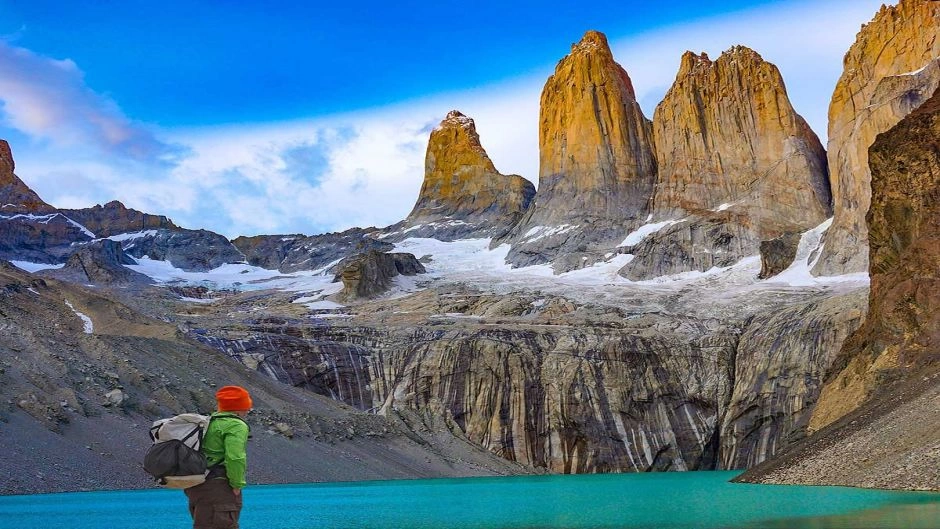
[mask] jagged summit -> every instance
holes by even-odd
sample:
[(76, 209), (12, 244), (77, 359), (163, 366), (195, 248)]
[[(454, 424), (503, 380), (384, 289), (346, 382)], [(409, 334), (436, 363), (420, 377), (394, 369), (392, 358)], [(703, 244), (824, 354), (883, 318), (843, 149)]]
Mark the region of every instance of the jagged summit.
[(779, 69), (745, 46), (734, 46), (712, 61), (706, 54), (684, 53), (675, 81), (654, 113), (653, 124), (658, 170), (651, 221), (666, 224), (629, 251), (636, 256), (621, 273), (631, 279), (647, 279), (658, 276), (728, 266), (759, 251), (761, 241), (803, 232), (822, 223), (830, 213), (825, 152), (815, 133), (790, 104)]
[[(640, 219), (645, 218), (656, 171), (650, 122), (643, 115), (635, 96), (629, 75), (614, 59), (603, 33), (589, 31), (556, 66), (555, 71), (546, 82), (541, 95), (539, 130), (540, 168), (539, 186), (534, 206), (513, 232), (512, 247), (508, 259), (517, 266), (555, 261), (557, 256), (575, 263), (577, 268), (594, 260), (582, 253), (598, 252), (613, 245)], [(571, 269), (568, 265), (556, 263), (556, 269)]]
[(474, 120), (455, 109), (450, 111), (436, 128), (442, 128), (450, 126), (454, 126), (467, 127), (473, 129), (474, 133), (476, 133)]
[(404, 221), (388, 228), (388, 237), (396, 238), (406, 233), (410, 236), (433, 237), (443, 240), (471, 237), (501, 236), (515, 224), (531, 202), (535, 189), (531, 183), (518, 175), (504, 175), (497, 170), (481, 144), (473, 119), (456, 110), (451, 110), (430, 135), (426, 155), (424, 180), (413, 210)]

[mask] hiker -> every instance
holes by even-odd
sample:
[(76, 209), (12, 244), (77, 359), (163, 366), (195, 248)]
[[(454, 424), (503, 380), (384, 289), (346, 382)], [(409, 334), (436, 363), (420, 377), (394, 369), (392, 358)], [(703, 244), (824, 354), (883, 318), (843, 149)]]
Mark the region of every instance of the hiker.
[(246, 445), (250, 430), (245, 420), (252, 407), (252, 401), (247, 390), (238, 386), (224, 386), (216, 394), (218, 411), (213, 413), (202, 441), (201, 451), (206, 456), (209, 472), (204, 483), (185, 489), (189, 502), (189, 510), (192, 517), (194, 529), (238, 529), (238, 522), (242, 504), (242, 490), (246, 484)]

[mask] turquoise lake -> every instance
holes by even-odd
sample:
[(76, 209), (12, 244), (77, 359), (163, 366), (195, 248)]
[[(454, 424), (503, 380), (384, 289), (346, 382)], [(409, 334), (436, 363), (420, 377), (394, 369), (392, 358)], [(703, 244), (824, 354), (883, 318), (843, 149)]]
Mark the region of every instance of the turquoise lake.
[[(625, 474), (414, 480), (267, 486), (250, 486), (245, 492), (241, 529), (434, 528), (484, 529), (547, 528), (715, 529), (746, 528), (940, 529), (940, 493), (897, 492), (844, 488), (733, 484), (726, 482), (738, 472), (688, 472), (680, 473)], [(0, 529), (154, 529), (191, 527), (182, 491), (146, 490), (10, 496), (0, 496)]]

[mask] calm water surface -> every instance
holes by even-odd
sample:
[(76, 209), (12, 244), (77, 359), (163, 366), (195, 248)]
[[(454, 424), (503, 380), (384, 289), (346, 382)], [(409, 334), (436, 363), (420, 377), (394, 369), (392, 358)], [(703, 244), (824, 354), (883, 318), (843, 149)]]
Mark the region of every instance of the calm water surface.
[[(737, 472), (688, 472), (672, 473), (448, 479), (268, 486), (253, 486), (246, 489), (241, 529), (409, 528), (510, 529), (522, 528), (739, 529), (812, 529), (833, 528), (856, 529), (940, 529), (940, 493), (893, 492), (834, 487), (809, 487), (737, 484), (726, 483)], [(142, 529), (191, 527), (182, 491), (149, 490), (0, 497), (0, 529)]]

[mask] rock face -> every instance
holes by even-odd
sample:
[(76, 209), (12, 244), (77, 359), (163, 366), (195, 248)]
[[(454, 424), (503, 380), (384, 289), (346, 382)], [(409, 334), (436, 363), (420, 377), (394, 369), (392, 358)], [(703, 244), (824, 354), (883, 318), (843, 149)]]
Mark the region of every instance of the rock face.
[(443, 421), (472, 441), (505, 458), (561, 472), (595, 472), (735, 468), (767, 458), (802, 436), (826, 367), (861, 316), (865, 296), (858, 293), (831, 301), (799, 303), (776, 315), (731, 322), (659, 313), (631, 314), (616, 308), (584, 305), (565, 298), (517, 293), (503, 295), (427, 290), (411, 296), (357, 305), (355, 319), (270, 318), (236, 322), (222, 319), (222, 328), (206, 328), (194, 337), (287, 384), (304, 387), (363, 409), (389, 413), (408, 410)]
[(630, 229), (647, 216), (656, 170), (650, 121), (645, 118), (636, 100), (632, 84), (625, 70), (614, 60), (605, 36), (597, 31), (588, 31), (580, 42), (572, 45), (570, 54), (560, 61), (544, 86), (541, 96), (539, 130), (540, 162), (539, 186), (532, 206), (506, 241), (513, 245), (507, 259), (514, 265), (521, 266), (547, 262), (560, 255), (586, 252), (603, 253), (615, 246)]
[(182, 270), (204, 272), (228, 263), (245, 263), (245, 256), (229, 241), (221, 235), (207, 230), (190, 230), (177, 228), (172, 230), (167, 229), (147, 230), (122, 241), (124, 251), (134, 257), (168, 261), (174, 266)]
[(878, 136), (870, 151), (872, 200), (867, 218), (870, 255), (871, 296), (869, 314), (862, 328), (847, 342), (829, 379), (811, 425), (818, 429), (857, 407), (886, 381), (902, 379), (926, 366), (940, 364), (940, 89), (930, 99), (891, 130)]
[(149, 277), (127, 268), (123, 265), (132, 265), (137, 263), (125, 254), (118, 242), (106, 239), (95, 241), (82, 247), (70, 255), (62, 269), (43, 271), (41, 274), (76, 283), (102, 285), (148, 284), (153, 282)]
[(153, 215), (127, 208), (120, 201), (111, 201), (104, 205), (97, 205), (90, 208), (60, 210), (66, 215), (95, 233), (97, 237), (108, 237), (124, 233), (129, 233), (155, 229), (177, 229), (176, 225), (167, 217), (160, 215)]
[(676, 80), (654, 113), (653, 126), (659, 168), (650, 223), (673, 223), (651, 234), (638, 246), (624, 250), (637, 256), (621, 272), (630, 279), (642, 279), (732, 264), (744, 257), (757, 254), (760, 243), (787, 234), (796, 234), (817, 226), (828, 217), (830, 198), (827, 179), (825, 152), (816, 135), (791, 106), (779, 70), (751, 49), (736, 45), (713, 62), (704, 54), (684, 53)]
[(376, 228), (355, 228), (341, 232), (310, 236), (298, 235), (265, 235), (250, 237), (238, 237), (231, 242), (244, 254), (250, 264), (287, 273), (305, 270), (324, 270), (332, 273), (343, 259), (372, 250), (388, 253), (395, 245), (376, 239), (382, 235)]
[(882, 7), (871, 22), (863, 26), (844, 60), (844, 71), (836, 86), (829, 109), (829, 137), (828, 154), (834, 209), (834, 222), (826, 236), (822, 256), (813, 271), (819, 276), (866, 271), (868, 254), (865, 215), (869, 207), (871, 194), (868, 156), (869, 148), (876, 136), (892, 127), (931, 96), (940, 81), (940, 67), (936, 60), (940, 53), (940, 2), (920, 0), (901, 0), (896, 6)]
[(340, 263), (338, 272), (334, 281), (343, 281), (344, 289), (336, 296), (339, 301), (352, 301), (364, 298), (373, 298), (389, 290), (395, 277), (399, 275), (411, 276), (427, 272), (413, 254), (405, 253), (385, 253), (373, 251), (350, 258)]
[(20, 179), (14, 174), (15, 166), (11, 149), (7, 141), (0, 139), (0, 215), (8, 215), (12, 213), (25, 213), (42, 214), (55, 213), (55, 208), (46, 203)]
[(88, 229), (63, 214), (45, 202), (19, 178), (14, 173), (15, 165), (9, 145), (6, 141), (0, 139), (0, 258), (12, 260), (22, 260), (43, 263), (60, 263), (71, 250), (71, 243), (91, 240), (95, 236)]
[(536, 191), (531, 182), (517, 175), (504, 175), (498, 172), (483, 148), (473, 120), (453, 109), (431, 133), (426, 154), (424, 180), (414, 209), (404, 221), (388, 228), (391, 237), (432, 237), (441, 240), (451, 240), (473, 237), (500, 237), (512, 228), (529, 206)]
[(825, 151), (815, 134), (791, 106), (779, 70), (750, 48), (736, 46), (726, 51), (714, 62), (704, 54), (684, 53), (675, 82), (654, 113), (653, 123), (659, 173), (654, 198), (655, 220), (693, 213), (727, 212), (731, 220), (751, 228), (764, 239), (815, 227), (828, 217), (830, 197), (827, 180)]
[(860, 291), (811, 303), (782, 308), (774, 313), (757, 315), (751, 320), (741, 336), (735, 357), (734, 389), (721, 426), (720, 467), (728, 469), (749, 468), (769, 458), (787, 446), (806, 436), (811, 415), (823, 385), (823, 380), (845, 339), (860, 325), (866, 310), (866, 292)]

